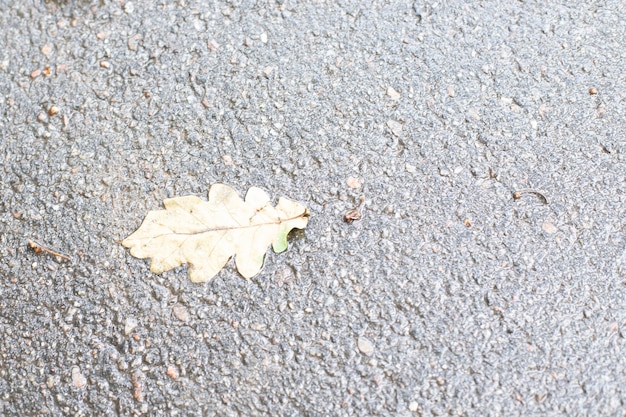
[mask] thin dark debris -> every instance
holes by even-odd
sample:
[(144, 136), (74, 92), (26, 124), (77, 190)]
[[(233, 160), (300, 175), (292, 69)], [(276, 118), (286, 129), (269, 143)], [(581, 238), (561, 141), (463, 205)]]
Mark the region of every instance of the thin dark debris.
[(514, 200), (518, 200), (522, 198), (524, 194), (531, 194), (535, 196), (539, 199), (541, 203), (545, 204), (549, 204), (548, 200), (544, 194), (536, 190), (530, 189), (524, 189), (513, 192), (512, 195)]
[(362, 210), (364, 206), (365, 202), (365, 197), (361, 195), (359, 205), (355, 208), (352, 209), (348, 211), (344, 214), (344, 221), (348, 223), (352, 223), (353, 221), (357, 221), (362, 219)]
[(44, 252), (52, 255), (59, 258), (64, 259), (70, 262), (73, 260), (69, 256), (53, 250), (33, 240), (28, 239), (28, 243), (29, 247), (37, 254)]

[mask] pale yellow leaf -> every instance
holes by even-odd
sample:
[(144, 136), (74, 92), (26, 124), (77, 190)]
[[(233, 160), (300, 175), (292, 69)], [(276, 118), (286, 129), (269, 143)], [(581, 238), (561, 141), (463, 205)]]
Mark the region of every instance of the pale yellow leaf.
[(246, 279), (256, 275), (262, 267), (265, 254), (269, 245), (278, 253), (287, 249), (287, 236), (293, 228), (302, 229), (307, 225), (309, 212), (302, 204), (280, 197), (276, 208), (272, 206), (268, 195), (258, 187), (249, 188), (244, 201), (230, 186), (215, 183), (210, 189), (208, 202), (196, 196), (184, 196), (164, 200), (165, 210), (150, 211), (139, 228), (121, 243), (130, 250), (132, 256), (139, 258), (152, 258), (151, 272), (161, 273), (184, 264), (189, 264), (189, 275), (192, 282), (206, 282), (219, 272), (234, 254), (237, 269)]

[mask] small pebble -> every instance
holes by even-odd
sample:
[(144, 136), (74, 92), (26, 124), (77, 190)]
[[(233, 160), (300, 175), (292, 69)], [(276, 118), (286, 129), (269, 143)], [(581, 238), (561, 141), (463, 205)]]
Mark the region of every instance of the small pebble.
[(85, 377), (81, 374), (80, 369), (79, 367), (75, 366), (73, 366), (71, 372), (73, 385), (78, 388), (81, 388), (85, 386), (87, 382)]
[(364, 337), (359, 337), (357, 341), (357, 344), (359, 351), (365, 355), (370, 356), (374, 351), (374, 346), (372, 342), (368, 339)]
[(58, 106), (54, 105), (53, 106), (52, 105), (48, 111), (48, 114), (51, 116), (53, 116), (59, 113), (60, 109)]
[(589, 94), (592, 95), (596, 95), (598, 92), (596, 88), (590, 88), (589, 90)]
[(222, 156), (223, 163), (228, 166), (233, 166), (234, 164), (234, 162), (231, 156), (227, 154), (226, 154)]
[(169, 377), (175, 380), (179, 377), (179, 372), (177, 368), (174, 366), (172, 365), (168, 366), (168, 367), (166, 372)]
[(351, 188), (356, 189), (360, 188), (363, 184), (364, 183), (364, 179), (363, 178), (359, 178), (349, 177), (346, 181), (347, 185)]
[(398, 101), (401, 97), (401, 93), (400, 93), (393, 88), (389, 86), (386, 92), (387, 96), (391, 98), (394, 101)]
[(145, 381), (145, 375), (140, 371), (136, 371), (132, 373), (131, 379), (133, 387), (133, 398), (139, 402), (143, 402), (144, 398), (144, 390), (143, 392)]
[(207, 46), (210, 52), (214, 52), (218, 50), (219, 49), (219, 45), (214, 39), (210, 39), (212, 40), (207, 41)]
[(397, 136), (398, 137), (402, 135), (402, 132), (403, 128), (402, 124), (398, 122), (393, 120), (388, 120), (387, 125), (391, 131), (393, 135)]
[(48, 44), (44, 46), (41, 49), (42, 54), (47, 55), (49, 55), (50, 54), (52, 50), (52, 46)]
[(480, 116), (477, 109), (475, 108), (470, 108), (467, 113), (467, 116), (472, 120), (476, 120), (474, 121), (480, 120)]
[(59, 381), (59, 377), (51, 375), (49, 375), (46, 379), (46, 386), (50, 389), (54, 388), (58, 383)]
[(128, 38), (127, 42), (127, 46), (129, 50), (134, 51), (138, 50), (137, 49), (139, 36), (137, 35), (135, 35)]
[(127, 318), (126, 319), (124, 325), (124, 334), (127, 336), (131, 334), (135, 329), (138, 325), (138, 323), (136, 319), (131, 317)]
[(558, 230), (556, 226), (550, 222), (549, 221), (545, 221), (542, 226), (542, 228), (545, 232), (549, 234), (553, 234), (557, 232)]
[(187, 310), (183, 305), (177, 304), (173, 306), (173, 313), (176, 318), (181, 321), (186, 322), (189, 320), (189, 316)]

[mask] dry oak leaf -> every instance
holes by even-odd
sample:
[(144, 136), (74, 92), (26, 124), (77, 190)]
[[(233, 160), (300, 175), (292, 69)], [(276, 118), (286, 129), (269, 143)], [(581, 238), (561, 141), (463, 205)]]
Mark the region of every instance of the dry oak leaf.
[(184, 196), (164, 200), (165, 210), (150, 211), (139, 228), (121, 243), (130, 250), (131, 255), (138, 258), (152, 258), (151, 271), (158, 274), (184, 264), (189, 264), (189, 276), (192, 282), (206, 282), (215, 276), (234, 254), (237, 269), (246, 279), (260, 272), (267, 248), (271, 244), (277, 254), (287, 249), (287, 236), (292, 229), (305, 229), (310, 212), (303, 205), (285, 198), (280, 198), (276, 207), (272, 206), (268, 195), (259, 188), (251, 187), (243, 201), (235, 190), (225, 184), (215, 184), (210, 187), (208, 203), (197, 196)]

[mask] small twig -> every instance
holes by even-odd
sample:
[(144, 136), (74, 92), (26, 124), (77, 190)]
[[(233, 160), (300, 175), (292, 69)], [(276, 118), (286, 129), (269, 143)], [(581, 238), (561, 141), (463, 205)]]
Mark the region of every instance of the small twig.
[(362, 219), (362, 214), (361, 212), (365, 204), (365, 196), (362, 195), (360, 198), (360, 202), (358, 206), (356, 208), (352, 209), (345, 213), (344, 217), (344, 221), (348, 223), (352, 223), (353, 221), (357, 221)]
[(521, 199), (523, 194), (532, 194), (538, 197), (543, 204), (550, 204), (545, 196), (545, 195), (538, 191), (530, 189), (524, 189), (517, 191), (513, 192), (512, 197), (516, 200)]
[(38, 254), (44, 252), (45, 252), (52, 255), (66, 260), (70, 262), (72, 261), (70, 257), (61, 253), (55, 251), (33, 240), (28, 239), (28, 243), (29, 247), (36, 253)]

